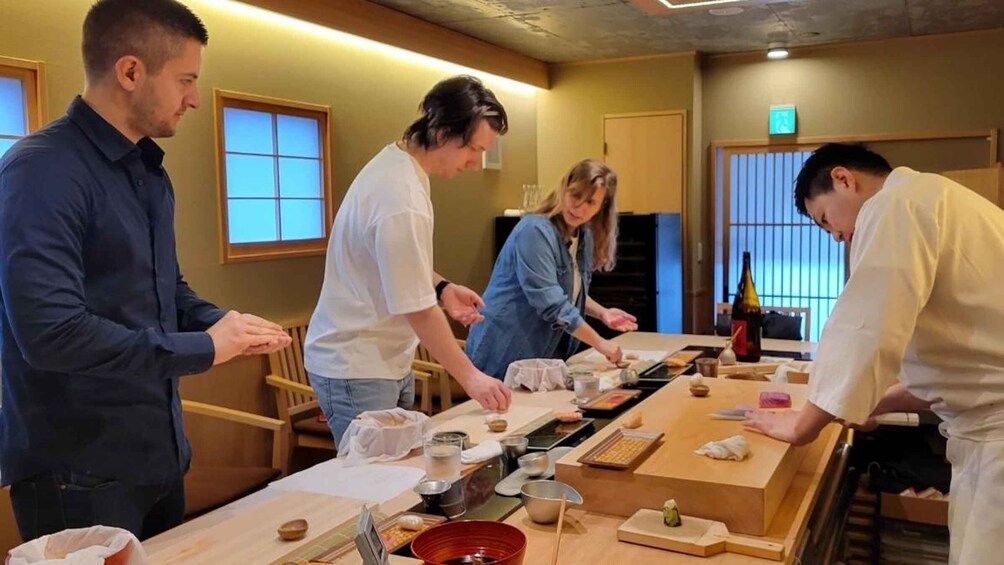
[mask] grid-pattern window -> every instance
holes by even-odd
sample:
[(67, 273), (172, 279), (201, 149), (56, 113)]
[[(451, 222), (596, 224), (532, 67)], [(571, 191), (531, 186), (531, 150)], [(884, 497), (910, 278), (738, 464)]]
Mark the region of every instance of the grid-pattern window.
[(44, 63), (0, 56), (0, 157), (11, 148), (18, 139), (39, 128), (45, 121), (44, 111), (42, 102), (45, 98), (44, 87)]
[(329, 110), (325, 107), (271, 100), (217, 91), (220, 139), (221, 218), (224, 254), (224, 261), (322, 253), (331, 219), (329, 157), (328, 152)]
[(4, 76), (0, 76), (0, 157), (17, 141), (28, 133), (28, 112), (24, 81), (18, 78)]
[(793, 189), (795, 179), (810, 151), (798, 150), (779, 151), (756, 150), (725, 153), (723, 177), (726, 208), (719, 220), (725, 255), (718, 277), (723, 301), (732, 302), (741, 272), (743, 250), (751, 253), (754, 281), (762, 305), (766, 311), (772, 306), (802, 307), (811, 309), (811, 326), (808, 330), (810, 341), (818, 341), (821, 330), (833, 307), (846, 279), (844, 246), (837, 243), (810, 219), (799, 214), (794, 206)]

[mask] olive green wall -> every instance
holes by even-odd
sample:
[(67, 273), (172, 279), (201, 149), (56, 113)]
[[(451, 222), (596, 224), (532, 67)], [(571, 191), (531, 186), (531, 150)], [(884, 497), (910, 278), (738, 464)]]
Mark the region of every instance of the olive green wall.
[(691, 128), (697, 55), (686, 53), (651, 58), (590, 63), (557, 64), (551, 66), (551, 89), (538, 93), (538, 183), (552, 188), (572, 164), (587, 157), (602, 158), (602, 123), (604, 115), (653, 111), (686, 110), (688, 117), (688, 134)]
[(798, 107), (798, 136), (825, 136), (951, 132), (1004, 126), (1004, 104), (1000, 103), (1004, 87), (1004, 29), (990, 31), (870, 42), (792, 51), (788, 60), (770, 61), (761, 53), (706, 57), (702, 71), (704, 82), (704, 146), (714, 140), (754, 139), (767, 137), (767, 115), (770, 104), (793, 103)]
[[(461, 72), (349, 42), (312, 26), (291, 26), (276, 19), (263, 19), (244, 10), (235, 11), (219, 0), (189, 0), (185, 1), (205, 21), (211, 35), (205, 52), (201, 79), (202, 107), (184, 117), (177, 135), (161, 142), (167, 153), (166, 162), (177, 192), (176, 222), (179, 258), (186, 277), (201, 295), (225, 307), (253, 312), (284, 321), (310, 314), (315, 305), (323, 274), (323, 256), (225, 265), (219, 263), (218, 204), (216, 183), (212, 91), (216, 88), (332, 106), (333, 188), (338, 202), (359, 169), (386, 144), (395, 140), (415, 117), (420, 98), (438, 80)], [(503, 170), (465, 173), (450, 181), (432, 180), (436, 219), (435, 254), (437, 270), (445, 276), (479, 290), (485, 286), (491, 266), (491, 220), (503, 207), (518, 204), (519, 184), (533, 182), (536, 175), (536, 91), (512, 87), (508, 82), (484, 77), (509, 111), (511, 130), (503, 139)], [(79, 51), (81, 22), (92, 0), (0, 1), (0, 55), (41, 61), (46, 64), (50, 120), (62, 115), (68, 103), (83, 87), (83, 73)]]
[[(688, 236), (693, 242), (702, 223), (688, 220), (700, 216), (702, 203), (691, 197), (695, 183), (699, 178), (699, 157), (694, 150), (701, 125), (699, 119), (695, 123), (695, 109), (699, 109), (701, 87), (697, 56), (694, 52), (656, 57), (589, 63), (553, 65), (551, 69), (551, 89), (538, 93), (538, 178), (540, 183), (552, 188), (572, 164), (586, 157), (603, 158), (602, 122), (604, 115), (653, 111), (685, 110), (687, 115), (687, 198)], [(692, 280), (694, 269), (688, 264), (689, 273)]]
[[(921, 134), (930, 135), (967, 131), (988, 131), (1004, 126), (1004, 56), (1004, 30), (999, 30), (870, 42), (793, 50), (790, 59), (770, 62), (762, 52), (708, 57), (702, 62), (704, 134), (700, 145), (706, 167), (710, 143), (715, 141), (767, 139), (767, 118), (770, 104), (795, 103), (798, 114), (798, 136), (833, 138), (852, 136)], [(970, 140), (874, 142), (868, 145), (885, 155), (893, 166), (906, 165), (922, 170), (935, 171), (988, 166), (997, 160), (992, 157), (988, 140)], [(702, 270), (704, 289), (712, 286), (710, 268)], [(703, 246), (708, 265), (713, 258), (712, 241)], [(697, 185), (710, 192), (711, 179)], [(706, 220), (708, 237), (712, 227)]]

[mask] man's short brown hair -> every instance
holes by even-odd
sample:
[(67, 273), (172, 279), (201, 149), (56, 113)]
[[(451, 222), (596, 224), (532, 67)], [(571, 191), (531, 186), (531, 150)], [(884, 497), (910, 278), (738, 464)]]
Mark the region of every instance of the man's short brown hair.
[(121, 57), (131, 55), (141, 59), (152, 75), (158, 73), (166, 62), (178, 52), (183, 41), (189, 39), (197, 40), (203, 45), (208, 44), (208, 33), (202, 21), (186, 6), (175, 0), (99, 0), (91, 7), (84, 21), (82, 49), (86, 76), (92, 82), (104, 77)]

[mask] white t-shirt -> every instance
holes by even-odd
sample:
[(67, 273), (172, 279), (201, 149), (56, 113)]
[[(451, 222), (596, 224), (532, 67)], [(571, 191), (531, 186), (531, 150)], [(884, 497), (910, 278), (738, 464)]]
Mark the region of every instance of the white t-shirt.
[(387, 146), (362, 169), (349, 188), (335, 217), (326, 257), (325, 275), (319, 299), (309, 325), (305, 342), (304, 365), (309, 372), (328, 378), (369, 378), (402, 379), (409, 373), (418, 339), (404, 315), (437, 305), (433, 281), (433, 214), (428, 177), (413, 158), (395, 144)]
[(1004, 439), (1004, 220), (1004, 211), (974, 192), (942, 176), (897, 167), (887, 178), (882, 189), (864, 204), (857, 218), (851, 248), (851, 275), (823, 331), (809, 385), (809, 400), (830, 414), (856, 424), (864, 421), (887, 389), (899, 379), (915, 397), (934, 402), (932, 409), (947, 422), (950, 435), (975, 440)]

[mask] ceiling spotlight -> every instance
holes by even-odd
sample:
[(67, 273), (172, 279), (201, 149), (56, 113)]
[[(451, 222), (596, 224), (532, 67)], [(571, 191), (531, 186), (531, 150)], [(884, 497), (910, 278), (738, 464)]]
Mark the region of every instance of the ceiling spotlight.
[(783, 59), (788, 57), (789, 53), (786, 42), (771, 42), (768, 44), (767, 57), (770, 59)]

